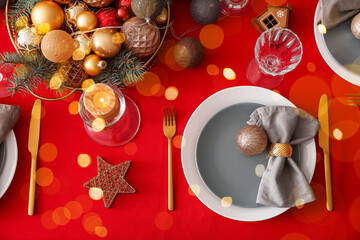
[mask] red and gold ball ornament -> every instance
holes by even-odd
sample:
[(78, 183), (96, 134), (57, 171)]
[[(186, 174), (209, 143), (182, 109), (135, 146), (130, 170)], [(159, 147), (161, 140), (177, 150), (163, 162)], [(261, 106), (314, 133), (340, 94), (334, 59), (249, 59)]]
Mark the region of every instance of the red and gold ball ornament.
[(117, 0), (116, 3), (117, 8), (123, 7), (130, 8), (131, 8), (131, 0)]
[(62, 9), (57, 3), (50, 1), (41, 1), (36, 4), (32, 9), (31, 14), (31, 19), (36, 28), (40, 28), (38, 27), (44, 28), (44, 26), (49, 31), (56, 29), (58, 29), (62, 26), (64, 19), (64, 13)]
[(124, 41), (124, 39), (123, 35), (113, 29), (100, 29), (95, 31), (92, 35), (90, 45), (91, 43), (91, 47), (95, 54), (102, 58), (110, 58), (116, 56), (119, 52)]
[(57, 63), (63, 62), (71, 58), (73, 53), (75, 49), (75, 44), (70, 34), (62, 30), (52, 30), (43, 37), (41, 44), (41, 50), (44, 56), (50, 61)]
[(128, 8), (124, 7), (121, 7), (117, 9), (116, 14), (117, 19), (118, 19), (124, 22), (129, 19), (130, 16)]
[(116, 9), (114, 8), (104, 8), (100, 10), (96, 13), (96, 14), (99, 23), (99, 27), (114, 26), (120, 26), (120, 23), (117, 21), (116, 16)]
[(76, 24), (80, 31), (89, 31), (95, 29), (98, 25), (98, 20), (95, 14), (89, 11), (85, 11), (78, 15), (76, 22)]
[(98, 75), (105, 69), (107, 65), (106, 61), (103, 60), (98, 56), (94, 54), (90, 54), (92, 55), (89, 55), (84, 59), (83, 66), (84, 71), (88, 74), (92, 76)]

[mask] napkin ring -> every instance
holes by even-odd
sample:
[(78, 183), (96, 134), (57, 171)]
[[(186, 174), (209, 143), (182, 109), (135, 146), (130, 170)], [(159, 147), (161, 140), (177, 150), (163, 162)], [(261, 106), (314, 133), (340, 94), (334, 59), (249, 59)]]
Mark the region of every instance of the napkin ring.
[(291, 144), (285, 143), (272, 143), (270, 147), (269, 154), (269, 156), (286, 157), (290, 157), (292, 156), (292, 152), (293, 150)]

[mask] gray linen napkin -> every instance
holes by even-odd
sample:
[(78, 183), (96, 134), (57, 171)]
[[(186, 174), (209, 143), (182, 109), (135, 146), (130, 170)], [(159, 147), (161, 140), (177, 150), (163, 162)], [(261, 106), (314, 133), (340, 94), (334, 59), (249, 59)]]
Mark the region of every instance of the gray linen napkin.
[(345, 21), (351, 17), (357, 14), (360, 10), (360, 0), (319, 0), (319, 7), (320, 13), (318, 17), (317, 18), (317, 23), (322, 23), (328, 29), (332, 28)]
[[(296, 206), (296, 201), (307, 203), (316, 200), (308, 181), (298, 166), (292, 158), (270, 156), (267, 167), (262, 177), (259, 188), (256, 202), (259, 204), (277, 207), (291, 207)], [(294, 108), (286, 106), (265, 106), (257, 109), (250, 115), (250, 119), (247, 123), (250, 125), (256, 125), (263, 128), (267, 134), (270, 143), (289, 143), (292, 145), (299, 144), (314, 137), (319, 129), (320, 125), (319, 121), (303, 110), (298, 108)]]
[(10, 105), (0, 104), (0, 143), (2, 143), (6, 137), (7, 135), (14, 126), (16, 123), (19, 117), (20, 111), (20, 107), (18, 106), (14, 106)]

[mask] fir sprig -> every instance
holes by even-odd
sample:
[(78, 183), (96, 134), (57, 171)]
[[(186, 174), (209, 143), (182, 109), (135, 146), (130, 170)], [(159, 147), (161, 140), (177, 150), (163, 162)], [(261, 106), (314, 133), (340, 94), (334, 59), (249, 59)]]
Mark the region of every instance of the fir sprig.
[(146, 71), (143, 62), (137, 57), (133, 55), (133, 53), (125, 50), (121, 50), (119, 54), (115, 57), (107, 60), (107, 66), (102, 73), (94, 78), (94, 82), (103, 82), (110, 83), (119, 87), (123, 87), (127, 84), (132, 84), (137, 82), (143, 79), (143, 75)]

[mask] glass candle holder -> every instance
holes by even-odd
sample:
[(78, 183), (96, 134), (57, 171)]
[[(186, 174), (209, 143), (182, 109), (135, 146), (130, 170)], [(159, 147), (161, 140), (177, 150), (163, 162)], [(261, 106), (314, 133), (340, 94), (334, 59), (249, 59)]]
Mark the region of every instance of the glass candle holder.
[[(85, 129), (90, 138), (101, 145), (114, 147), (123, 145), (133, 139), (139, 129), (140, 123), (140, 115), (138, 107), (132, 99), (124, 94), (116, 87), (109, 84), (102, 84), (106, 91), (106, 87), (111, 89), (115, 95), (115, 105), (111, 104), (110, 108), (113, 107), (109, 113), (103, 116), (93, 113), (102, 108), (109, 108), (108, 103), (110, 97), (106, 93), (108, 92), (97, 89), (92, 89), (92, 87), (98, 85), (98, 84), (91, 86), (81, 95), (79, 103), (80, 103), (80, 115), (84, 122)], [(90, 110), (85, 101), (94, 101), (90, 103), (97, 109)], [(85, 96), (90, 93), (88, 91), (95, 91), (90, 98)]]
[(273, 89), (280, 85), (283, 80), (285, 74), (293, 70), (300, 63), (303, 53), (302, 44), (297, 35), (287, 28), (280, 28), (274, 27), (264, 32), (263, 32), (257, 40), (255, 48), (255, 56), (249, 63), (247, 67), (246, 74), (249, 82), (254, 85), (270, 89)]
[(221, 0), (222, 8), (222, 13), (227, 16), (239, 16), (243, 15), (248, 12), (251, 8), (251, 4), (252, 0)]

